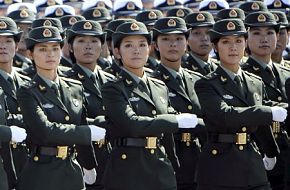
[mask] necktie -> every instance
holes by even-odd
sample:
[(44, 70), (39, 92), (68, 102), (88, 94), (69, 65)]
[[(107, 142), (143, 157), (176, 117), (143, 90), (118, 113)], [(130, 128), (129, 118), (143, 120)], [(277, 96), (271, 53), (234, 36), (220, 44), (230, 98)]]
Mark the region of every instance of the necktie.
[(272, 68), (270, 67), (272, 66), (267, 65), (266, 69), (264, 70), (269, 74), (269, 78), (270, 77), (272, 82), (273, 82), (275, 86), (277, 85), (277, 81), (274, 73)]
[(245, 93), (242, 82), (241, 77), (238, 75), (236, 75), (235, 79), (234, 79), (236, 83), (238, 90), (240, 93), (240, 94), (244, 96), (245, 94)]
[(51, 87), (54, 91), (57, 96), (60, 97), (60, 92), (57, 84), (56, 83), (52, 83), (52, 86)]
[(149, 96), (150, 96), (150, 92), (145, 81), (141, 79), (139, 83), (141, 87), (141, 90)]
[(204, 71), (205, 70), (207, 74), (211, 72), (210, 67), (209, 63), (208, 65), (207, 63), (204, 67)]
[(176, 78), (179, 83), (182, 87), (183, 89), (185, 86), (183, 80), (180, 74), (178, 72)]
[(8, 79), (9, 84), (11, 88), (11, 89), (15, 91), (16, 90), (16, 86), (14, 81), (12, 77), (9, 76)]

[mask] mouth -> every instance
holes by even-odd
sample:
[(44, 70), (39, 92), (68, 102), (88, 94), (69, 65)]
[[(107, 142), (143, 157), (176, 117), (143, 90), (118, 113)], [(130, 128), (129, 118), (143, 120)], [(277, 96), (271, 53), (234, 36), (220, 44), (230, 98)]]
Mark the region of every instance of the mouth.
[(54, 63), (56, 62), (52, 60), (49, 60), (45, 62), (51, 64)]
[(259, 46), (259, 48), (263, 49), (267, 49), (271, 47), (270, 46), (264, 45), (263, 46)]
[(92, 53), (84, 53), (85, 56), (91, 56), (95, 54)]
[(0, 55), (7, 55), (9, 53), (4, 52), (0, 52)]
[(210, 46), (205, 44), (204, 45), (200, 45), (200, 48), (208, 48)]
[(135, 58), (131, 58), (131, 60), (141, 60), (143, 58), (136, 57)]
[(172, 54), (177, 54), (179, 52), (176, 50), (169, 50), (171, 51), (167, 51)]
[(239, 55), (237, 54), (229, 54), (229, 57), (237, 57)]

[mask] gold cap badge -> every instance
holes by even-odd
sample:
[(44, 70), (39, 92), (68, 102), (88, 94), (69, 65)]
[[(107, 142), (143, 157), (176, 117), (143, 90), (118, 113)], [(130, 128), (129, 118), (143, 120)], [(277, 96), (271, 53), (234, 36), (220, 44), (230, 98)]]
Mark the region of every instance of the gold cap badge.
[(282, 6), (282, 2), (279, 0), (275, 0), (274, 3), (274, 7), (277, 8), (283, 7)]
[(101, 1), (97, 3), (97, 7), (101, 8), (105, 8), (105, 5), (103, 1)]
[(171, 27), (175, 27), (176, 25), (176, 21), (174, 19), (170, 19), (167, 23), (167, 26)]
[(259, 23), (260, 22), (265, 22), (266, 20), (266, 18), (264, 14), (260, 14), (257, 19)]
[(167, 0), (167, 4), (171, 6), (174, 5), (175, 5), (175, 0)]
[(236, 27), (234, 23), (233, 22), (229, 22), (227, 25), (227, 30), (231, 31), (236, 29)]
[(235, 18), (239, 16), (238, 15), (236, 11), (235, 10), (231, 10), (229, 13), (229, 15), (231, 18)]
[(24, 9), (20, 11), (20, 16), (21, 18), (25, 18), (29, 16), (29, 15), (26, 9)]
[(254, 10), (259, 10), (260, 8), (260, 6), (255, 2), (251, 5), (251, 9)]
[(93, 17), (101, 17), (102, 16), (101, 12), (97, 9), (96, 8), (93, 12)]
[(217, 6), (216, 2), (210, 2), (209, 5), (209, 9), (213, 10), (217, 9)]
[(3, 21), (0, 21), (0, 29), (6, 29), (7, 28), (7, 24)]
[(200, 21), (205, 21), (205, 16), (203, 14), (199, 13), (196, 17), (196, 20), (202, 22)]
[(48, 37), (52, 37), (52, 32), (48, 29), (46, 28), (43, 32), (43, 37), (50, 38)]
[(45, 20), (43, 24), (43, 26), (52, 26), (52, 25), (51, 21), (47, 20)]
[(180, 9), (176, 12), (176, 16), (180, 17), (184, 17), (185, 15), (184, 11), (181, 9)]
[(131, 30), (134, 31), (138, 31), (140, 29), (138, 25), (136, 23), (132, 23), (130, 27)]
[(75, 17), (71, 17), (69, 20), (69, 25), (72, 25), (77, 22), (77, 19)]
[(85, 24), (84, 22), (83, 29), (87, 30), (91, 30), (92, 28), (92, 24), (90, 22), (86, 22)]
[(13, 2), (13, 0), (4, 0), (4, 4), (12, 4)]
[(58, 16), (63, 16), (64, 15), (64, 11), (60, 8), (57, 8), (55, 12), (55, 15)]
[(56, 4), (55, 0), (47, 0), (47, 5), (51, 6)]
[(148, 18), (151, 19), (157, 19), (157, 16), (155, 12), (151, 11), (148, 15)]
[(276, 22), (279, 22), (279, 16), (277, 14), (273, 14)]
[(127, 9), (130, 10), (134, 10), (135, 8), (135, 4), (132, 2), (128, 2), (127, 5)]

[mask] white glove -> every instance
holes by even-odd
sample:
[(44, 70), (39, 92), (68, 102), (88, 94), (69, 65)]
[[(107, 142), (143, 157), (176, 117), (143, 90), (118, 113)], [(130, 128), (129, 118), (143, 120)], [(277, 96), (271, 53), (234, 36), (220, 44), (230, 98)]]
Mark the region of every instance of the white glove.
[(88, 170), (84, 168), (83, 169), (84, 174), (83, 179), (86, 184), (91, 185), (95, 183), (97, 175), (95, 168), (91, 169), (92, 170)]
[(178, 127), (181, 128), (195, 128), (198, 123), (198, 119), (196, 115), (195, 114), (183, 113), (182, 114), (176, 115), (176, 118), (178, 123)]
[(89, 127), (91, 131), (91, 141), (98, 141), (105, 138), (106, 130), (97, 126), (93, 125), (89, 125)]
[(273, 169), (276, 163), (276, 157), (270, 158), (269, 158), (265, 155), (263, 159), (263, 162), (266, 170), (268, 170), (268, 171)]
[(275, 106), (273, 107), (271, 107), (272, 114), (273, 120), (273, 121), (282, 122), (286, 119), (287, 115), (287, 110), (281, 107)]
[(10, 126), (10, 128), (12, 136), (11, 140), (14, 142), (21, 142), (25, 140), (27, 136), (26, 130), (17, 126)]

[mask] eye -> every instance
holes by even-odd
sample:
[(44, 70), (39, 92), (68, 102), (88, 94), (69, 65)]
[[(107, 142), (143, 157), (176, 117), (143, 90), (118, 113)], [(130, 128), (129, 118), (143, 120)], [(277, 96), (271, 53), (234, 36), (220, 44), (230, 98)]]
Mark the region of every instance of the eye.
[(222, 40), (221, 43), (224, 44), (228, 44), (229, 41), (227, 40)]
[(130, 44), (125, 44), (124, 47), (129, 48), (133, 46)]
[(140, 47), (147, 47), (147, 43), (142, 43), (141, 42)]
[(59, 47), (55, 47), (54, 46), (53, 51), (59, 51), (61, 49)]
[(260, 32), (258, 31), (256, 31), (251, 33), (254, 35), (260, 35)]
[(181, 41), (184, 39), (181, 37), (177, 37), (176, 40)]
[(275, 33), (275, 32), (271, 30), (272, 31), (268, 31), (267, 34), (268, 35), (274, 35)]
[(168, 41), (170, 39), (167, 37), (162, 37), (161, 40), (164, 41)]

